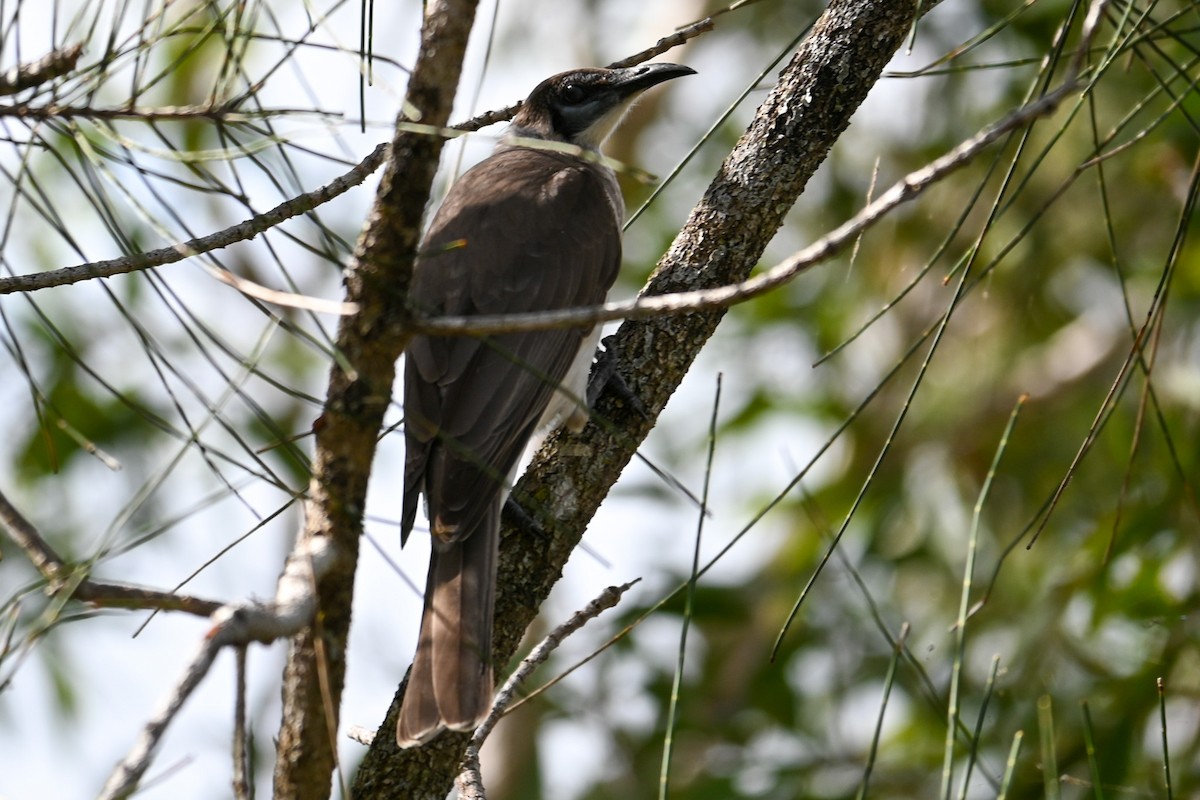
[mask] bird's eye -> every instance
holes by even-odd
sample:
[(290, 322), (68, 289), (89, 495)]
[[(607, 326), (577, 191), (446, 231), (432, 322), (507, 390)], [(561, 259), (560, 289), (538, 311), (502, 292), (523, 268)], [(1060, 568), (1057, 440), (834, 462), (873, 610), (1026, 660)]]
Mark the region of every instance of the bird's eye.
[(581, 102), (585, 96), (585, 92), (583, 88), (576, 84), (572, 83), (568, 83), (562, 89), (560, 94), (563, 100), (572, 105)]

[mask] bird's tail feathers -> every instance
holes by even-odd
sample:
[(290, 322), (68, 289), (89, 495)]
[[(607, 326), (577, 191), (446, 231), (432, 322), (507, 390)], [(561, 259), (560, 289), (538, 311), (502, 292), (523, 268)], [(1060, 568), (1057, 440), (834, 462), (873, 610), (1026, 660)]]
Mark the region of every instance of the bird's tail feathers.
[(460, 541), (444, 544), (434, 537), (419, 639), (398, 721), (396, 737), (401, 748), (425, 743), (444, 728), (472, 731), (490, 711), (494, 686), (491, 659), (491, 641), (499, 531), (500, 503), (488, 510), (478, 528)]

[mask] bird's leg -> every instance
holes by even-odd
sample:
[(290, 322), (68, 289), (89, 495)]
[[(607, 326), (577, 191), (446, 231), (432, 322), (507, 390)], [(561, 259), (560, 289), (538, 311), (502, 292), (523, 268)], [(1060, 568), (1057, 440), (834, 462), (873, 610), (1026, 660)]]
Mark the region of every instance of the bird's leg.
[(614, 395), (641, 416), (647, 416), (647, 411), (641, 400), (631, 389), (618, 370), (619, 358), (615, 344), (615, 335), (610, 335), (601, 341), (603, 347), (597, 351), (588, 382), (586, 394), (586, 401), (589, 408), (594, 408), (606, 386)]

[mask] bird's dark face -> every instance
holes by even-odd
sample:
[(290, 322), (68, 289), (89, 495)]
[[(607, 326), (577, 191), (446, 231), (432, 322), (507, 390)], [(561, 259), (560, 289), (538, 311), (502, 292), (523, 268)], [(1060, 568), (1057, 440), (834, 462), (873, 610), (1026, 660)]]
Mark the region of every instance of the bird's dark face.
[(694, 73), (690, 67), (666, 63), (655, 63), (620, 69), (579, 69), (555, 75), (539, 84), (522, 105), (513, 121), (514, 133), (569, 143), (596, 150), (617, 125), (632, 102), (642, 91), (665, 81)]

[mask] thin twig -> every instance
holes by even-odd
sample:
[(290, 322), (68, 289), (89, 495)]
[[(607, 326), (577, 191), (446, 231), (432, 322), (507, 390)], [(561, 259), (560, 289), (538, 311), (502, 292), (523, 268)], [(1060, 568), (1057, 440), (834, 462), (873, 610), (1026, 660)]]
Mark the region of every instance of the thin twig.
[[(642, 63), (714, 28), (712, 18), (705, 18), (681, 29), (674, 34), (660, 39), (655, 45), (627, 58), (609, 64), (607, 68), (614, 69), (627, 67)], [(486, 112), (464, 122), (451, 126), (454, 130), (472, 132), (497, 123), (511, 120), (522, 104), (518, 102), (506, 107)]]
[[(254, 121), (274, 116), (293, 116), (302, 114), (324, 118), (342, 118), (341, 112), (320, 111), (304, 108), (272, 108), (256, 110), (243, 110), (232, 104), (216, 104), (177, 106), (98, 108), (89, 106), (53, 105), (37, 106), (18, 103), (0, 105), (0, 119), (5, 117), (35, 120), (70, 120), (74, 119), (103, 120), (125, 119), (145, 122), (204, 120), (226, 124)], [(0, 94), (4, 94), (2, 82), (0, 82)]]
[(206, 265), (206, 271), (219, 281), (228, 285), (245, 295), (275, 305), (337, 315), (349, 315), (357, 312), (359, 306), (355, 303), (331, 300), (323, 298), (275, 290), (240, 276), (224, 268)]
[(100, 794), (100, 800), (115, 800), (126, 797), (134, 791), (148, 767), (166, 729), (185, 701), (207, 673), (220, 649), (219, 638), (211, 633), (203, 639), (199, 650), (192, 660), (179, 683), (152, 718), (148, 721), (131, 752), (112, 774)]
[(247, 647), (239, 644), (236, 648), (236, 676), (234, 724), (232, 745), (233, 771), (232, 781), (234, 797), (238, 800), (249, 800), (252, 796), (249, 767), (248, 729), (246, 723), (246, 689)]
[(129, 753), (113, 772), (100, 795), (101, 800), (124, 798), (134, 791), (151, 763), (163, 736), (187, 699), (207, 674), (219, 650), (224, 646), (243, 647), (252, 642), (268, 643), (294, 634), (310, 623), (316, 606), (315, 580), (332, 566), (334, 553), (327, 537), (301, 538), (288, 558), (278, 582), (274, 600), (268, 603), (250, 602), (221, 606), (210, 617), (213, 623), (180, 680), (145, 726)]
[(352, 169), (325, 186), (291, 199), (266, 212), (218, 232), (154, 250), (103, 261), (93, 262), (44, 272), (0, 278), (0, 295), (18, 292), (27, 292), (142, 270), (177, 262), (190, 257), (226, 247), (238, 242), (251, 239), (291, 218), (308, 212), (362, 183), (382, 164), (388, 153), (388, 144), (380, 144), (375, 150)]
[(871, 775), (875, 765), (887, 707), (898, 667), (901, 662), (905, 649), (907, 638), (911, 628), (909, 623), (905, 620), (901, 625), (898, 635), (893, 642), (893, 653), (885, 679), (883, 694), (876, 723), (856, 800), (866, 800)]
[(68, 47), (52, 51), (36, 61), (15, 66), (0, 75), (0, 96), (14, 94), (23, 90), (41, 85), (71, 72), (75, 67), (83, 51), (83, 44), (76, 44)]
[(680, 29), (673, 34), (659, 39), (655, 45), (626, 58), (607, 65), (609, 69), (618, 69), (637, 65), (666, 52), (685, 43), (689, 40), (714, 29), (714, 23), (712, 17), (706, 17)]
[(1164, 782), (1168, 800), (1173, 800), (1173, 787), (1170, 766), (1167, 719), (1165, 697), (1165, 686), (1163, 678), (1160, 676), (1156, 678), (1156, 687), (1158, 696), (1160, 713)]
[(564, 639), (604, 611), (616, 605), (623, 594), (641, 579), (637, 579), (619, 586), (609, 586), (586, 606), (544, 638), (517, 667), (496, 694), (491, 710), (486, 718), (474, 732), (466, 748), (461, 772), (456, 779), (456, 787), (462, 800), (486, 800), (479, 764), (479, 751), (484, 742), (511, 702), (520, 686), (537, 667), (546, 660)]
[(723, 379), (723, 374), (718, 372), (709, 426), (707, 456), (703, 486), (694, 542), (691, 572), (686, 591), (676, 664), (669, 701), (660, 772), (658, 798), (665, 800), (669, 792), (670, 771), (674, 747), (674, 736), (686, 657), (687, 641), (694, 610), (696, 588), (699, 578), (701, 546), (704, 524), (709, 508), (709, 496), (717, 436), (717, 425)]
[(1066, 96), (1078, 90), (1081, 84), (1072, 82), (1038, 99), (984, 130), (920, 170), (912, 172), (842, 225), (763, 273), (738, 283), (714, 288), (642, 297), (633, 300), (535, 313), (414, 319), (410, 327), (416, 332), (441, 335), (474, 335), (574, 327), (621, 319), (637, 319), (723, 308), (760, 296), (789, 282), (808, 269), (832, 257), (898, 206), (914, 199), (943, 178), (966, 165), (1000, 137), (1036, 118), (1053, 112)]

